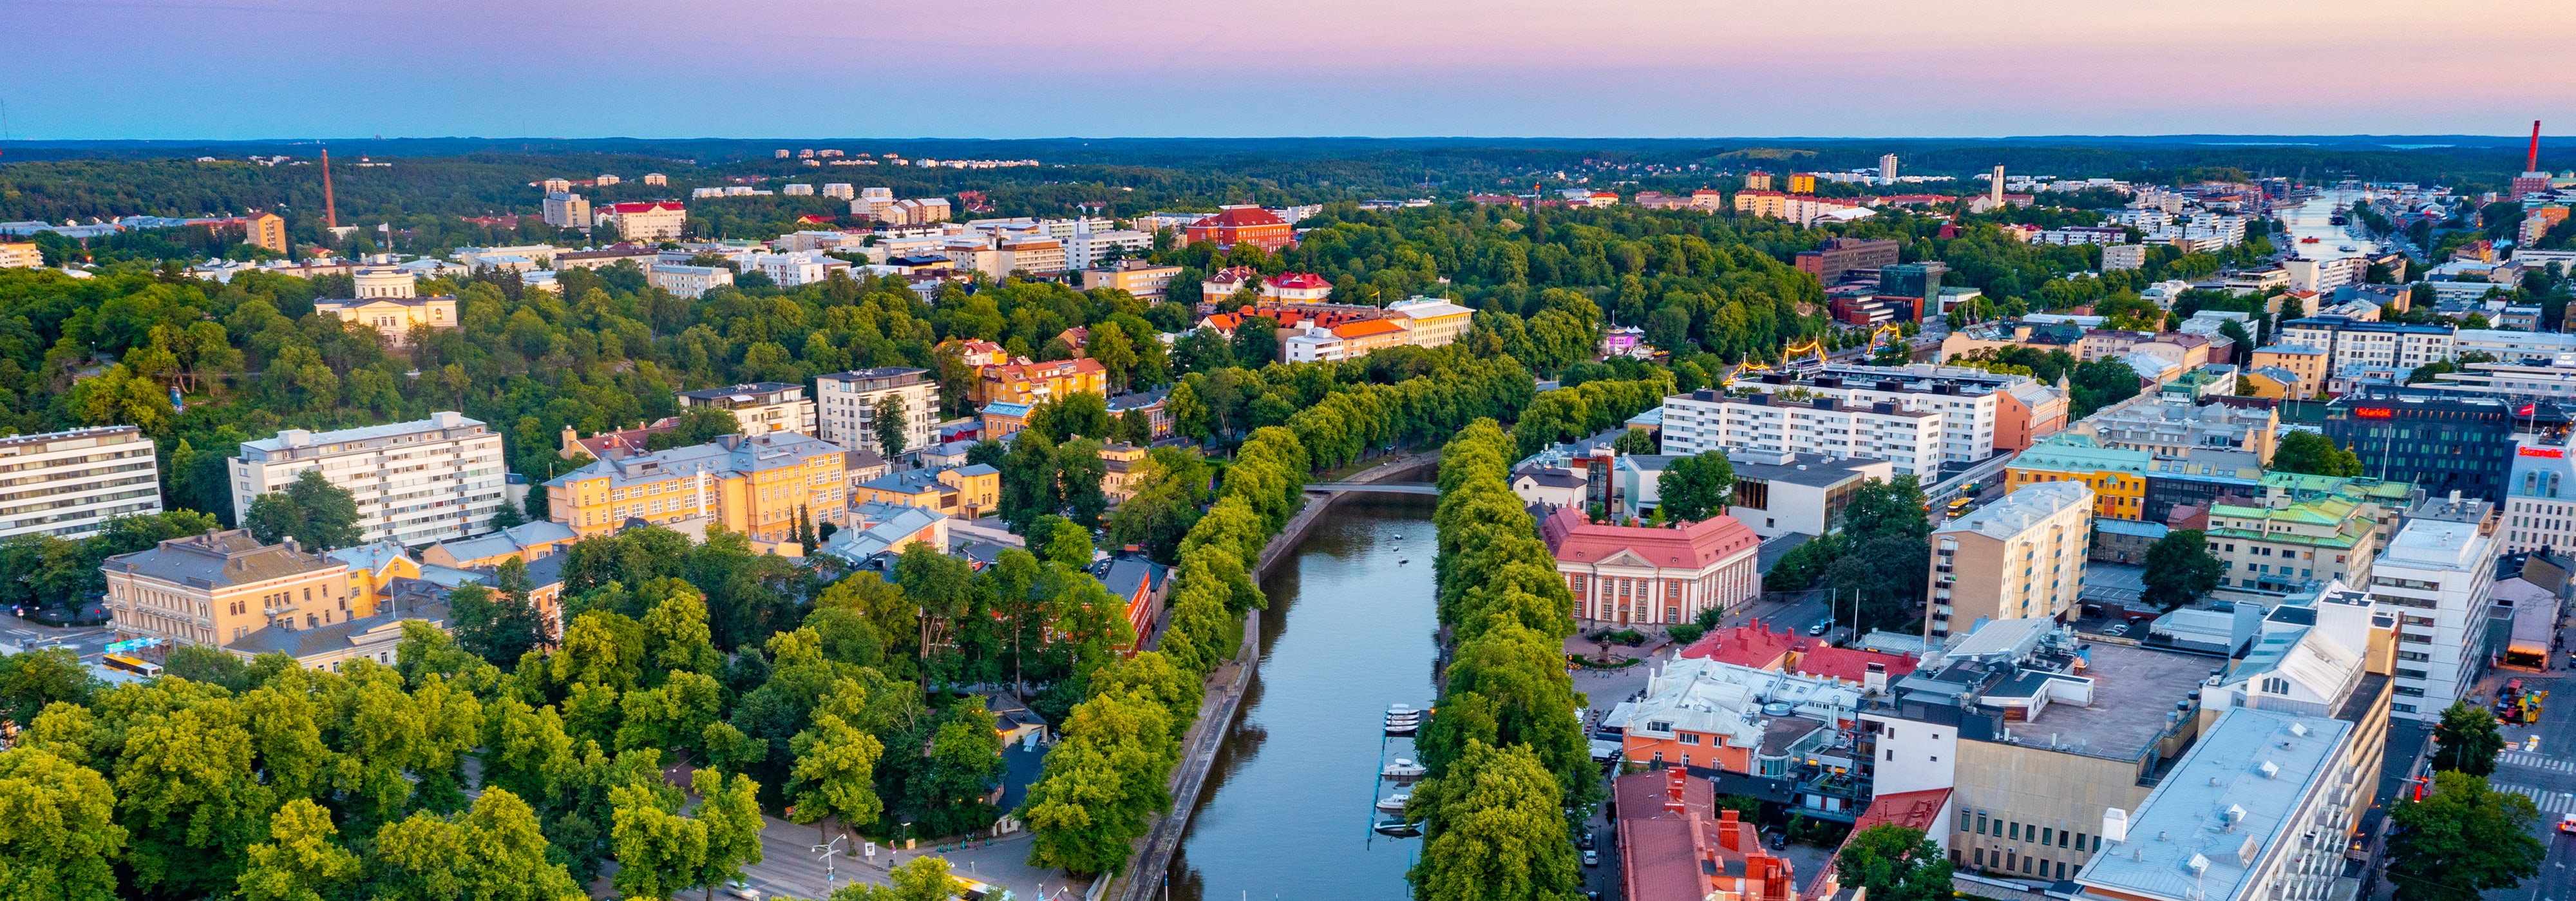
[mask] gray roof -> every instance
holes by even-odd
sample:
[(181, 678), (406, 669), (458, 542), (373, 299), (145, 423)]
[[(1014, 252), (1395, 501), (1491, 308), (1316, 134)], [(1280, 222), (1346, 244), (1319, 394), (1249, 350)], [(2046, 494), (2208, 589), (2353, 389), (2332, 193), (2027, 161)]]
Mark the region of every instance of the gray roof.
[(263, 581), (330, 569), (345, 569), (347, 564), (286, 545), (260, 545), (245, 528), (164, 540), (152, 549), (107, 558), (103, 568), (109, 571), (127, 573), (178, 584), (210, 589)]
[(515, 552), (532, 545), (553, 543), (573, 539), (577, 535), (567, 524), (544, 519), (484, 535), (439, 544), (460, 561), (476, 560)]
[(820, 551), (854, 563), (862, 563), (879, 554), (901, 551), (896, 543), (947, 517), (939, 511), (911, 506), (872, 502), (852, 506), (852, 512), (870, 524), (837, 531), (822, 543)]
[(311, 628), (294, 628), (276, 625), (267, 626), (226, 644), (226, 649), (245, 655), (275, 652), (298, 658), (347, 649), (363, 643), (368, 633), (391, 626), (397, 628), (403, 620), (421, 620), (444, 628), (449, 609), (444, 602), (392, 608), (373, 616)]
[(654, 482), (675, 477), (692, 477), (701, 472), (714, 475), (730, 472), (748, 473), (801, 463), (804, 459), (821, 454), (843, 454), (846, 450), (828, 441), (793, 432), (774, 432), (753, 437), (725, 436), (726, 440), (609, 460), (601, 460), (548, 481), (547, 486), (563, 485), (608, 475), (613, 488)]
[(241, 442), (240, 447), (245, 451), (279, 452), (295, 447), (368, 441), (457, 428), (485, 426), (483, 421), (450, 413), (442, 413), (426, 419), (303, 434), (300, 443), (290, 445), (287, 437), (298, 430), (286, 430), (271, 438)]
[(2163, 524), (2114, 519), (2096, 519), (2093, 524), (2097, 532), (2133, 536), (2151, 539), (2160, 539), (2169, 534), (2171, 528)]
[(2300, 799), (2327, 779), (2352, 726), (2342, 721), (2253, 708), (2229, 708), (2128, 819), (2127, 838), (2098, 852), (2075, 876), (2081, 886), (2156, 898), (2231, 901), (2265, 888), (2245, 882), (2264, 857), (2280, 852), (2310, 826), (2290, 818), (2301, 813)]
[(1132, 557), (1121, 557), (1109, 561), (1099, 579), (1114, 597), (1133, 598), (1141, 587), (1149, 592), (1159, 589), (1166, 576), (1166, 569), (1150, 560)]
[(1997, 502), (1977, 510), (1936, 530), (1936, 534), (1946, 533), (1973, 532), (2000, 540), (2009, 540), (2042, 519), (2073, 506), (2091, 506), (2092, 490), (2081, 482), (2061, 481), (2026, 485)]
[(1842, 458), (1819, 454), (1793, 454), (1785, 465), (1754, 461), (1750, 452), (1738, 451), (1727, 454), (1735, 474), (1740, 480), (1745, 479), (1828, 488), (1865, 475), (1867, 470), (1875, 466), (1889, 465), (1885, 461), (1865, 458)]

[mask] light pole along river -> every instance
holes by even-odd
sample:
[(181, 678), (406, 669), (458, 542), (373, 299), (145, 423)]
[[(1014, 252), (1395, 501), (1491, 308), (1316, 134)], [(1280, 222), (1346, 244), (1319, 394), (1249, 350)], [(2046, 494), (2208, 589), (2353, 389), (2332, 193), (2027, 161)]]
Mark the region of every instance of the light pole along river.
[(1261, 660), (1236, 728), (1222, 747), (1169, 876), (1173, 901), (1401, 899), (1408, 895), (1404, 874), (1422, 846), (1419, 838), (1391, 838), (1371, 832), (1375, 801), (1405, 789), (1378, 779), (1383, 762), (1413, 757), (1410, 739), (1383, 736), (1384, 710), (1394, 702), (1425, 708), (1432, 699), (1437, 629), (1433, 577), (1433, 496), (1376, 494), (1342, 498), (1295, 549), (1293, 560), (1262, 583), (1271, 605), (1263, 614)]

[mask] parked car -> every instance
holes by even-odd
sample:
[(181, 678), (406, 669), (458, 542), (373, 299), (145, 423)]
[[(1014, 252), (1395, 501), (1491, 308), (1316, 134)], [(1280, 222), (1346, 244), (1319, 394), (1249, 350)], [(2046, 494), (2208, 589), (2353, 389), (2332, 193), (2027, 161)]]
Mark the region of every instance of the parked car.
[(2129, 625), (2123, 623), (2111, 625), (2104, 630), (2105, 634), (2115, 636), (2124, 636), (2128, 634), (2130, 630)]
[(1830, 620), (1816, 622), (1808, 629), (1806, 634), (1810, 636), (1821, 636), (1830, 631), (1834, 623)]
[(1595, 834), (1589, 830), (1586, 830), (1579, 839), (1578, 843), (1579, 849), (1589, 851), (1594, 850), (1597, 846)]
[(1582, 855), (1583, 859), (1583, 865), (1587, 867), (1595, 867), (1599, 865), (1599, 856), (1597, 850), (1584, 850)]

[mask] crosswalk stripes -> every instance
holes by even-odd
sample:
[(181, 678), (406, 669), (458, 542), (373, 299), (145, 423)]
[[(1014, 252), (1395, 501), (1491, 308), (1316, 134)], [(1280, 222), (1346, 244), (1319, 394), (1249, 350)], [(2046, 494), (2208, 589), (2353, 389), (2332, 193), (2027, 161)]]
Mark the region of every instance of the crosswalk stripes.
[(2499, 762), (2506, 765), (2532, 769), (2537, 769), (2561, 772), (2576, 772), (2576, 761), (2545, 757), (2541, 755), (2519, 751), (2503, 751), (2498, 758)]
[(2532, 799), (2543, 813), (2558, 814), (2576, 812), (2576, 795), (2567, 792), (2555, 791), (2520, 785), (2496, 784), (2495, 789), (2523, 795)]

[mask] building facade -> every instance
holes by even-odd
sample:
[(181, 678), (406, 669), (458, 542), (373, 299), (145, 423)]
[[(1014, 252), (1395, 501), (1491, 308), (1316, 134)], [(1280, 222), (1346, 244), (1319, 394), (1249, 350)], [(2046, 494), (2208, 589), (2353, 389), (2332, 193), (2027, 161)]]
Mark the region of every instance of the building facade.
[(1079, 393), (1106, 394), (1107, 383), (1104, 366), (1088, 357), (1042, 363), (1026, 363), (985, 366), (979, 370), (977, 388), (973, 399), (980, 404), (999, 402), (1034, 404)]
[(1763, 393), (1741, 398), (1706, 389), (1665, 399), (1662, 445), (1667, 454), (1693, 454), (1714, 450), (1735, 454), (1813, 454), (1889, 461), (1897, 474), (1915, 474), (1928, 482), (1937, 479), (1941, 458), (1941, 415), (1892, 402), (1853, 405), (1828, 397), (1800, 403)]
[[(2275, 343), (2305, 346), (2328, 352), (2327, 372), (2339, 372), (2348, 367), (2394, 370), (2401, 379), (2418, 366), (2454, 357), (2454, 330), (2448, 327), (2362, 321), (2340, 316), (2318, 316), (2282, 321)], [(2254, 365), (2271, 365), (2258, 360)]]
[(392, 540), (409, 547), (485, 532), (503, 500), (506, 471), (501, 438), (484, 423), (453, 412), (439, 412), (424, 420), (316, 433), (300, 429), (283, 430), (273, 438), (241, 443), (239, 455), (228, 459), (236, 522), (244, 520), (258, 495), (286, 490), (307, 470), (318, 471), (331, 485), (351, 491), (358, 507), (361, 542)]
[(1293, 229), (1289, 223), (1270, 211), (1257, 206), (1225, 206), (1217, 213), (1190, 224), (1184, 228), (1183, 245), (1214, 241), (1220, 248), (1229, 248), (1238, 244), (1249, 244), (1273, 252), (1294, 242)]
[(589, 202), (580, 195), (567, 192), (548, 192), (543, 200), (542, 221), (555, 228), (569, 228), (590, 229), (595, 222)]
[(2510, 553), (2547, 549), (2562, 552), (2576, 547), (2576, 461), (2571, 461), (2564, 437), (2521, 436), (2517, 441), (2501, 514), (2500, 537), (2503, 551)]
[(302, 550), (293, 544), (261, 545), (244, 529), (166, 539), (152, 549), (108, 558), (102, 567), (107, 583), (106, 605), (120, 639), (159, 638), (174, 644), (218, 646), (275, 624), (312, 628), (368, 614), (353, 607), (346, 564)]
[(2073, 434), (2056, 436), (2017, 455), (2006, 468), (2007, 489), (2017, 492), (2028, 486), (2056, 482), (2078, 482), (2090, 488), (2098, 517), (2111, 519), (2144, 520), (2148, 477), (2155, 468), (2154, 456), (2142, 451), (2102, 447), (2089, 437)]
[(2501, 501), (2515, 452), (2514, 432), (2521, 406), (2491, 397), (2458, 398), (2400, 387), (2374, 387), (2338, 398), (2329, 406), (2323, 432), (2339, 446), (2358, 455), (2364, 476), (2410, 480), (2430, 494), (2438, 495), (2457, 490), (2470, 497)]
[(938, 414), (938, 386), (925, 368), (885, 367), (817, 376), (818, 436), (848, 449), (889, 455), (878, 434), (878, 406), (891, 397), (901, 402), (904, 419), (902, 445), (904, 450), (917, 450), (934, 444)]
[(2069, 618), (2078, 607), (2091, 539), (2093, 492), (2080, 482), (2055, 482), (2018, 486), (2003, 499), (1935, 529), (1931, 537), (1931, 570), (1925, 627), (1926, 640), (1939, 640), (1982, 620)]
[(829, 442), (792, 432), (775, 432), (756, 436), (727, 436), (716, 442), (594, 463), (546, 482), (552, 520), (567, 525), (584, 538), (616, 531), (632, 521), (668, 526), (698, 520), (766, 542), (794, 541), (800, 522), (845, 524), (849, 493), (844, 471), (846, 452)]
[(1732, 610), (1761, 596), (1761, 576), (1756, 561), (1759, 537), (1731, 516), (1718, 516), (1679, 528), (1650, 528), (1589, 523), (1579, 511), (1565, 510), (1547, 519), (1542, 530), (1574, 599), (1574, 619), (1588, 627), (1691, 623), (1703, 609)]
[(2367, 584), (2376, 607), (2398, 618), (2394, 696), (2389, 709), (2395, 718), (2434, 722), (2450, 704), (2474, 692), (2477, 679), (2486, 669), (2486, 632), (2498, 545), (2492, 530), (2479, 524), (2416, 518), (2402, 526), (2373, 566)]
[(805, 398), (802, 385), (774, 382), (758, 382), (676, 394), (679, 406), (684, 410), (704, 406), (727, 410), (737, 416), (743, 436), (757, 436), (780, 432), (815, 435), (818, 427), (818, 413), (815, 401)]
[(0, 438), (0, 539), (31, 534), (74, 540), (95, 536), (109, 518), (156, 514), (162, 511), (155, 443), (133, 426), (109, 426), (51, 433)]
[(631, 203), (614, 203), (596, 211), (597, 224), (612, 226), (622, 240), (646, 243), (680, 239), (686, 232), (686, 207), (678, 202), (635, 202)]
[[(457, 301), (451, 294), (427, 297), (383, 297), (337, 300), (315, 300), (315, 312), (334, 314), (347, 322), (352, 322), (373, 329), (395, 346), (407, 344), (413, 328), (451, 329), (458, 326)], [(412, 278), (406, 273), (403, 278), (407, 283)]]

